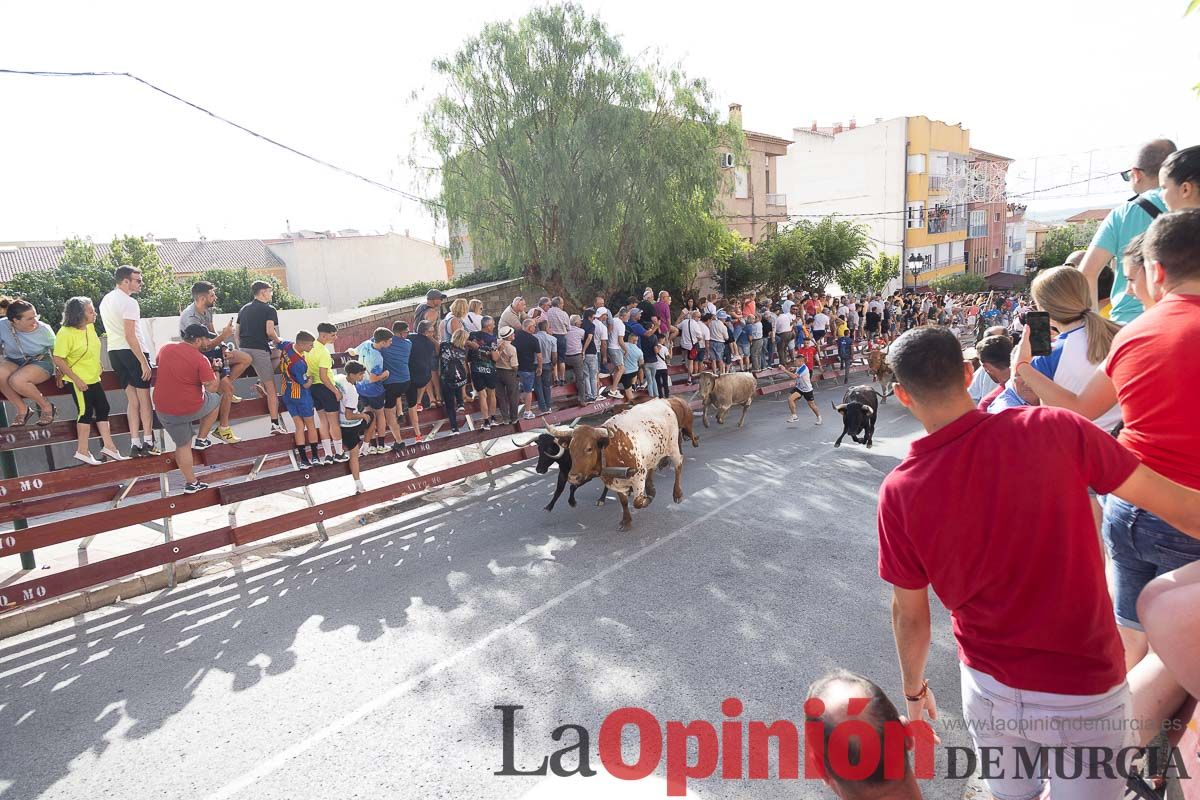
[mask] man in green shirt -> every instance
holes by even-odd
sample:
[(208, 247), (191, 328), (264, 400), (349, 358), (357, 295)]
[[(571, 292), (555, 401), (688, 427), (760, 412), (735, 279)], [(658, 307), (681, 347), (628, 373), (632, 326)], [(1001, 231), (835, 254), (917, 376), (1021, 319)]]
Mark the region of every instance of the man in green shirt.
[[(1165, 139), (1150, 141), (1140, 148), (1133, 166), (1121, 173), (1137, 194), (1129, 200), (1113, 209), (1099, 227), (1079, 268), (1089, 280), (1094, 300), (1098, 300), (1097, 283), (1101, 270), (1117, 256), (1122, 255), (1131, 239), (1147, 230), (1155, 217), (1166, 209), (1159, 186), (1159, 169), (1168, 156), (1176, 150), (1174, 143)], [(1109, 317), (1114, 321), (1123, 325), (1132, 321), (1144, 311), (1143, 307), (1128, 285), (1119, 263), (1114, 269), (1114, 281), (1111, 293), (1112, 308)]]

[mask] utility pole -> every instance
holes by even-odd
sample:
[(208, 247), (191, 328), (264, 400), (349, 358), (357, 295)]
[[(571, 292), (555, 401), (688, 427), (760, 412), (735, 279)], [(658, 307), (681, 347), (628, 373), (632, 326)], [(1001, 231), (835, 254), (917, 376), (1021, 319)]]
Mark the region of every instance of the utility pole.
[(1090, 190), (1092, 175), (1093, 159), (1095, 151), (1094, 149), (1088, 151), (1089, 158), (1088, 167), (1088, 172), (1086, 188), (1086, 194), (1090, 195)]

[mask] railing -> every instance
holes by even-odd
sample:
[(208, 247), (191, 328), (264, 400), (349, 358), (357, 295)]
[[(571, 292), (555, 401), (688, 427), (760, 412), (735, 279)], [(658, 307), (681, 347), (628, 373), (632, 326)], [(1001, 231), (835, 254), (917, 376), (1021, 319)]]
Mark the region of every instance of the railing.
[(946, 217), (930, 217), (927, 228), (928, 233), (933, 234), (938, 234), (951, 232), (965, 230), (967, 226), (966, 220), (962, 218)]
[(986, 223), (981, 226), (970, 226), (968, 229), (968, 238), (984, 238), (988, 236), (988, 227)]
[(928, 187), (930, 191), (945, 191), (950, 187), (951, 177), (946, 175), (930, 175), (928, 179)]
[(770, 193), (766, 195), (766, 206), (786, 206), (787, 202), (786, 198), (787, 198), (786, 194), (780, 193)]

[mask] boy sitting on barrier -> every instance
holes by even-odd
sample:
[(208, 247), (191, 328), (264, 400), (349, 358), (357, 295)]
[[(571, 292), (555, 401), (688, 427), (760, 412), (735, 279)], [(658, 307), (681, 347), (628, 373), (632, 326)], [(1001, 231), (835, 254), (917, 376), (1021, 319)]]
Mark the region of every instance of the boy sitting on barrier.
[(317, 340), (305, 355), (309, 379), (313, 382), (310, 389), (316, 414), (316, 421), (324, 455), (322, 464), (344, 463), (350, 459), (344, 452), (338, 432), (340, 404), (339, 390), (334, 383), (333, 361), (328, 347), (336, 339), (337, 327), (329, 322), (321, 322), (317, 328)]
[[(364, 406), (376, 412), (382, 412), (386, 404), (386, 392), (384, 384), (391, 372), (386, 369), (381, 351), (390, 347), (394, 338), (392, 331), (382, 327), (375, 330), (371, 339), (366, 340), (350, 353), (363, 364), (365, 370), (362, 376), (356, 383), (356, 388)], [(363, 455), (368, 455), (388, 452), (384, 445), (384, 437), (386, 433), (386, 415), (382, 413), (375, 413), (364, 435)]]
[[(308, 366), (303, 355), (312, 349), (315, 339), (312, 333), (302, 330), (297, 333), (295, 342), (281, 341), (277, 347), (280, 354), (280, 370), (284, 378), (280, 396), (284, 406), (292, 419), (295, 430), (295, 446), (297, 465), (303, 469), (311, 468), (314, 462), (320, 464), (318, 445), (318, 434), (314, 419), (314, 408), (311, 391), (312, 382), (308, 375)], [(311, 461), (305, 451), (306, 437), (311, 454)]]
[(358, 408), (359, 403), (358, 382), (366, 380), (366, 369), (362, 363), (351, 360), (345, 366), (345, 375), (333, 378), (341, 395), (339, 418), (341, 437), (341, 443), (349, 455), (350, 466), (357, 494), (366, 491), (361, 481), (359, 468), (360, 448), (365, 433), (372, 423), (372, 417), (379, 415), (379, 411), (372, 414), (369, 407), (360, 412)]

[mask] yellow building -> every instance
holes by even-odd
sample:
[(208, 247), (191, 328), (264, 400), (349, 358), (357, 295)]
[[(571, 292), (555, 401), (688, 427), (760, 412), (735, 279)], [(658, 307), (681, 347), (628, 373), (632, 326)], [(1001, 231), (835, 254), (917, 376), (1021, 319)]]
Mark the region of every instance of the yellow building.
[(970, 149), (969, 132), (959, 124), (952, 125), (915, 115), (906, 119), (907, 135), (905, 201), (906, 210), (903, 264), (905, 287), (924, 286), (939, 278), (967, 271), (965, 243), (968, 235), (969, 173)]

